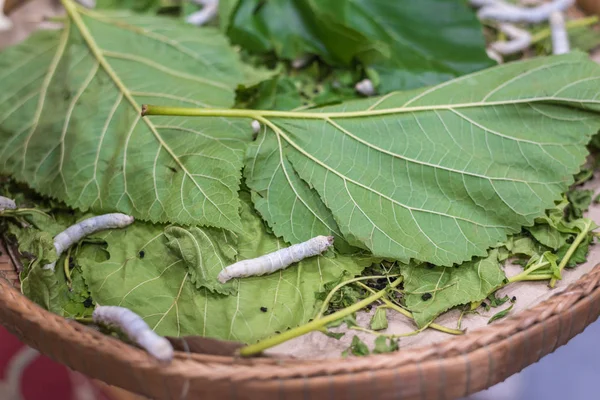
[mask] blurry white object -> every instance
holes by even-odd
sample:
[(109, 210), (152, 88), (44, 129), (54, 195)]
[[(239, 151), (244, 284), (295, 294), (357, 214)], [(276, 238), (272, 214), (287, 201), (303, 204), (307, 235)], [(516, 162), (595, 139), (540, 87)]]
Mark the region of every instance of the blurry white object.
[(544, 3), (535, 7), (521, 7), (499, 0), (491, 1), (471, 0), (471, 4), (482, 7), (478, 13), (478, 17), (483, 20), (487, 19), (492, 20), (506, 22), (515, 22), (538, 23), (548, 20), (552, 13), (558, 11), (564, 11), (573, 5), (576, 0), (555, 0), (549, 3)]
[(569, 41), (565, 25), (565, 19), (563, 13), (558, 11), (550, 14), (550, 22), (552, 42), (553, 54), (564, 54), (569, 52), (570, 48)]
[(491, 43), (490, 49), (502, 55), (507, 55), (516, 53), (525, 50), (531, 43), (531, 35), (528, 31), (518, 28), (511, 24), (504, 23), (499, 25), (499, 29), (511, 40), (507, 41), (499, 41)]
[(355, 90), (360, 94), (366, 96), (373, 96), (375, 93), (375, 89), (373, 84), (371, 80), (369, 79), (362, 79), (364, 80), (358, 82), (355, 86)]
[(251, 124), (253, 131), (253, 133), (258, 134), (260, 130), (261, 126), (259, 122), (256, 120), (252, 120)]
[(0, 31), (4, 31), (8, 30), (12, 28), (12, 23), (10, 19), (4, 14), (4, 6), (5, 0), (0, 0)]
[(195, 0), (196, 3), (203, 6), (201, 10), (191, 14), (186, 18), (186, 22), (197, 26), (201, 26), (205, 24), (211, 20), (217, 15), (219, 4), (219, 0)]

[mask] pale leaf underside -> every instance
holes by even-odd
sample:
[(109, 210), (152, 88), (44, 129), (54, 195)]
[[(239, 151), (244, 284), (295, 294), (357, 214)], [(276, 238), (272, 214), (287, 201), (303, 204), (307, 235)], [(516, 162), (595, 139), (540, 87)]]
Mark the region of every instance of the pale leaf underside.
[(10, 174), (42, 193), (65, 201), (71, 206), (86, 209), (119, 211), (156, 222), (195, 223), (223, 227), (234, 230), (240, 229), (238, 191), (244, 152), (252, 133), (246, 122), (211, 118), (202, 121), (163, 117), (141, 118), (139, 105), (146, 102), (204, 107), (228, 107), (233, 104), (236, 86), (246, 81), (248, 68), (243, 66), (224, 38), (216, 30), (195, 28), (157, 17), (92, 13), (65, 2), (71, 17), (60, 32), (39, 32), (24, 43), (3, 52), (0, 64), (0, 171)]
[[(600, 127), (597, 94), (600, 90), (600, 68), (582, 53), (509, 64), (467, 76), (424, 90), (394, 93), (377, 99), (351, 102), (308, 112), (257, 112), (257, 118), (271, 130), (255, 145), (264, 155), (246, 161), (251, 164), (249, 186), (262, 195), (256, 201), (258, 209), (280, 235), (291, 241), (294, 237), (339, 230), (351, 244), (368, 247), (376, 256), (395, 258), (406, 262), (412, 259), (448, 266), (485, 254), (488, 247), (529, 225), (560, 197), (585, 159), (587, 141)], [(305, 190), (293, 207), (278, 197), (281, 186), (269, 185), (269, 180), (284, 181), (283, 170), (291, 177), (298, 173)], [(304, 182), (312, 186), (327, 208), (300, 199), (315, 195)], [(337, 225), (324, 217), (329, 207)]]

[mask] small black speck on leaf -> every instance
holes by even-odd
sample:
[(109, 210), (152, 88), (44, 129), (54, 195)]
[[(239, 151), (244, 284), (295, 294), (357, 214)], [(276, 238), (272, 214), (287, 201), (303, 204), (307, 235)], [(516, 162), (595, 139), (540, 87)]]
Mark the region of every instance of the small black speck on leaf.
[(516, 296), (513, 296), (511, 300), (513, 303), (516, 302), (517, 298)]
[(145, 251), (141, 250), (140, 252), (139, 250), (139, 258), (144, 258), (145, 254)]
[(425, 266), (427, 269), (433, 269), (434, 267), (435, 266), (429, 263), (426, 263)]
[(168, 166), (166, 167), (174, 173), (178, 172), (177, 171), (177, 169), (170, 166)]
[(92, 307), (93, 303), (93, 301), (91, 297), (88, 297), (83, 303), (83, 305), (87, 308), (88, 308)]
[(268, 310), (268, 308), (263, 306), (264, 307), (260, 307), (260, 311), (263, 312), (267, 312)]
[(276, 334), (280, 334), (282, 332), (278, 331), (275, 331)]
[(487, 307), (487, 303), (486, 302), (482, 302), (481, 305), (481, 307), (486, 308)]
[(426, 293), (421, 296), (421, 297), (423, 301), (426, 301), (432, 298), (432, 294), (430, 293)]

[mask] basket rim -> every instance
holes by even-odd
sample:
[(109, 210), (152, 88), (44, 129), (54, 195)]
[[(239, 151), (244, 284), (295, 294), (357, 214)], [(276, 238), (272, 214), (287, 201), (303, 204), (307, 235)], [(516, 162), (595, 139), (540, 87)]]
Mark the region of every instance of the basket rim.
[[(0, 264), (0, 324), (18, 336), (27, 344), (56, 360), (89, 376), (90, 372), (72, 352), (59, 351), (58, 342), (75, 343), (94, 356), (127, 365), (142, 374), (156, 373), (163, 377), (188, 381), (224, 381), (252, 385), (277, 381), (300, 379), (304, 381), (326, 377), (351, 376), (355, 379), (357, 375), (369, 373), (369, 381), (373, 381), (373, 374), (377, 375), (415, 368), (420, 371), (424, 368), (442, 369), (445, 373), (465, 369), (470, 370), (470, 357), (480, 357), (482, 351), (488, 352), (515, 348), (515, 339), (520, 342), (541, 329), (542, 333), (542, 345), (548, 330), (558, 323), (559, 328), (555, 340), (549, 348), (540, 350), (536, 358), (517, 369), (513, 368), (513, 374), (564, 344), (597, 318), (600, 313), (600, 263), (565, 289), (529, 309), (523, 310), (493, 325), (480, 328), (461, 336), (451, 337), (432, 346), (420, 346), (396, 352), (359, 357), (316, 359), (281, 359), (270, 357), (239, 358), (228, 356), (209, 355), (176, 351), (174, 361), (168, 366), (161, 365), (142, 350), (105, 335), (93, 329), (45, 310), (22, 295), (7, 278), (6, 267), (3, 272)], [(511, 376), (508, 365), (503, 371), (497, 372), (495, 377), (487, 376), (484, 389)], [(123, 383), (92, 373), (92, 377), (127, 388)], [(33, 332), (43, 332), (44, 344), (31, 336)], [(452, 361), (455, 365), (446, 371), (439, 363)], [(149, 394), (135, 384), (133, 388), (137, 393)], [(464, 395), (471, 393), (468, 383)], [(569, 323), (561, 323), (568, 318)]]

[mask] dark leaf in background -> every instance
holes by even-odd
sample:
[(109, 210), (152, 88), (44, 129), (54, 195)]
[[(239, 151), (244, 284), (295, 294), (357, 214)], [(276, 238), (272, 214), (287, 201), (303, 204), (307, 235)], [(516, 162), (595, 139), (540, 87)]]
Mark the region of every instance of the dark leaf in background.
[[(349, 66), (354, 59), (370, 67), (379, 75), (380, 93), (429, 85), (437, 83), (494, 65), (486, 54), (482, 28), (473, 11), (462, 2), (450, 2), (443, 0), (427, 0), (418, 2), (378, 0), (295, 0), (279, 1), (241, 0), (233, 13), (230, 1), (226, 8), (227, 12), (220, 24), (227, 32), (232, 41), (250, 51), (261, 53), (273, 51), (281, 58), (292, 60), (303, 56), (308, 53), (317, 55), (332, 65)], [(225, 20), (230, 13), (230, 21)]]

